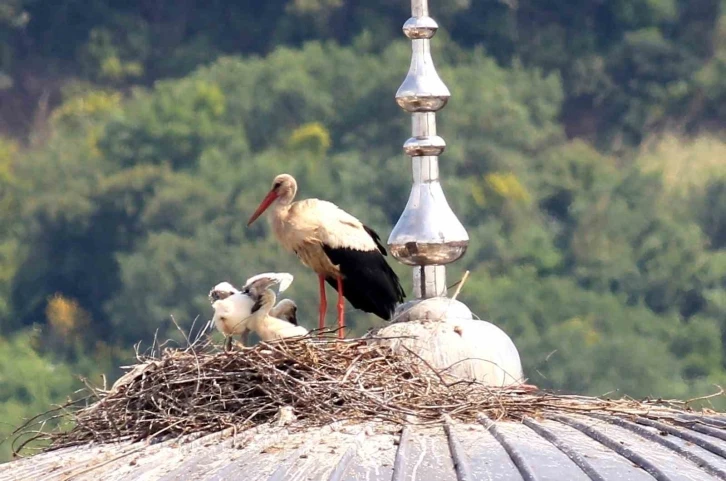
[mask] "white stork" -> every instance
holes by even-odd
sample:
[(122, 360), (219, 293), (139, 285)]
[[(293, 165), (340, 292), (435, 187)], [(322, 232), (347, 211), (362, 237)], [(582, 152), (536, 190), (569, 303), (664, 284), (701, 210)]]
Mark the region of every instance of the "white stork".
[[(247, 280), (243, 289), (239, 290), (228, 282), (219, 283), (209, 292), (209, 298), (215, 311), (213, 321), (216, 328), (226, 336), (225, 350), (231, 349), (232, 336), (241, 335), (242, 345), (246, 344), (249, 329), (247, 325), (256, 301), (262, 291), (275, 284), (279, 283), (279, 292), (286, 290), (292, 282), (293, 276), (287, 273), (264, 273), (252, 277)], [(297, 323), (296, 317), (297, 307), (293, 301), (285, 299), (271, 310), (270, 314), (287, 320), (293, 324)]]
[[(255, 299), (255, 303), (248, 321), (246, 322), (247, 328), (258, 335), (262, 341), (268, 341), (281, 339), (290, 337), (303, 336), (308, 335), (308, 330), (301, 326), (275, 315), (272, 308), (275, 305), (276, 297), (272, 290), (265, 288), (265, 289), (253, 291), (250, 295)], [(275, 308), (280, 307), (279, 303)]]
[(295, 253), (302, 262), (318, 274), (320, 295), (319, 328), (324, 328), (327, 305), (325, 294), (325, 281), (338, 290), (338, 336), (343, 337), (345, 297), (357, 309), (372, 313), (389, 321), (397, 304), (403, 302), (405, 294), (395, 273), (385, 261), (386, 251), (377, 233), (334, 204), (323, 200), (311, 199), (293, 202), (297, 189), (297, 183), (291, 175), (282, 174), (275, 177), (271, 189), (248, 221), (248, 227), (267, 209), (272, 206), (271, 224), (276, 237), (286, 249)]

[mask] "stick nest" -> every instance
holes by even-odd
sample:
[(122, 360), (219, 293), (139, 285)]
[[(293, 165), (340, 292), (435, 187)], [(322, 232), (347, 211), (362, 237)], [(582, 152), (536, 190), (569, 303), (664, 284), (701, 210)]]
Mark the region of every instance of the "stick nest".
[(296, 426), (317, 426), (340, 420), (364, 421), (377, 420), (398, 423), (438, 423), (446, 416), (463, 421), (473, 421), (482, 414), (492, 419), (520, 420), (527, 416), (545, 418), (552, 414), (585, 413), (636, 415), (666, 420), (690, 410), (686, 402), (664, 401), (609, 400), (580, 396), (568, 396), (510, 388), (493, 388), (474, 382), (448, 379), (413, 354), (394, 355), (387, 348), (361, 340), (336, 341), (305, 339), (265, 344), (228, 353), (221, 352), (210, 343), (181, 350), (166, 349), (156, 358), (143, 358), (108, 391), (88, 388), (96, 402), (80, 407), (64, 407), (64, 416), (73, 420), (72, 429), (45, 434), (51, 449), (95, 442), (134, 441), (196, 433), (209, 433), (231, 428), (239, 430), (264, 423), (281, 421), (281, 413), (293, 411)]

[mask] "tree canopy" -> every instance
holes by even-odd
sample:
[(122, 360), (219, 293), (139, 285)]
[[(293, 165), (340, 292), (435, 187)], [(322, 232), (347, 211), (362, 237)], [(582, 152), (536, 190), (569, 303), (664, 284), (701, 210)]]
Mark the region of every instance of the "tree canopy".
[[(200, 327), (212, 316), (206, 293), (222, 279), (237, 283), (260, 271), (289, 271), (297, 277), (288, 294), (299, 303), (301, 323), (314, 325), (318, 289), (312, 274), (275, 244), (265, 223), (244, 224), (276, 173), (295, 174), (301, 196), (327, 198), (367, 222), (386, 238), (403, 209), (410, 190), (410, 164), (400, 147), (410, 134), (410, 120), (392, 99), (408, 68), (411, 47), (399, 29), (409, 15), (408, 2), (328, 0), (92, 2), (13, 0), (0, 4), (0, 375), (4, 380), (0, 408), (3, 430), (79, 388), (81, 374), (96, 382), (119, 375), (115, 367), (132, 359), (135, 342), (147, 346), (156, 338), (183, 341), (175, 325)], [(453, 96), (439, 116), (439, 131), (448, 143), (440, 163), (446, 197), (472, 237), (467, 255), (447, 269), (452, 283), (467, 269), (472, 273), (460, 297), (478, 316), (502, 327), (518, 345), (529, 380), (544, 388), (599, 395), (696, 396), (726, 380), (726, 148), (722, 135), (726, 118), (726, 2), (715, 0), (635, 0), (562, 2), (523, 0), (516, 2), (431, 2), (432, 13), (442, 28), (433, 41), (434, 62)], [(361, 334), (381, 321), (359, 312), (349, 313), (352, 334)], [(410, 269), (392, 261), (410, 294)]]

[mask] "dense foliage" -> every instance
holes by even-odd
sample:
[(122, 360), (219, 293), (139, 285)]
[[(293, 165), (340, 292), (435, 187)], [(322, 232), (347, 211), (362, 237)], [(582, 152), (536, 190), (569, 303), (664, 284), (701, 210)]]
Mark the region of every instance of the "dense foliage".
[[(298, 276), (289, 294), (299, 302), (302, 324), (314, 324), (317, 296), (313, 275), (275, 244), (264, 222), (247, 229), (244, 223), (278, 172), (295, 174), (302, 196), (329, 198), (373, 226), (386, 238), (406, 202), (411, 170), (399, 147), (409, 134), (409, 120), (392, 99), (407, 69), (411, 47), (399, 31), (408, 14), (408, 2), (329, 0), (92, 2), (12, 0), (0, 4), (0, 246), (0, 421), (7, 427), (72, 393), (83, 375), (96, 382), (132, 357), (134, 342), (181, 337), (171, 318), (184, 327), (203, 324), (211, 316), (206, 292), (221, 279), (237, 282), (264, 270), (286, 270)], [(522, 1), (433, 2), (431, 7), (443, 29), (434, 40), (434, 59), (453, 96), (440, 118), (440, 132), (449, 145), (440, 163), (446, 195), (473, 238), (467, 255), (447, 270), (453, 283), (466, 268), (473, 272), (460, 297), (481, 317), (502, 326), (518, 344), (530, 380), (543, 387), (595, 394), (689, 396), (708, 392), (726, 380), (726, 145), (720, 138), (726, 119), (726, 2), (715, 0)], [(360, 334), (379, 320), (352, 312), (353, 333)], [(395, 264), (410, 294), (410, 269)]]

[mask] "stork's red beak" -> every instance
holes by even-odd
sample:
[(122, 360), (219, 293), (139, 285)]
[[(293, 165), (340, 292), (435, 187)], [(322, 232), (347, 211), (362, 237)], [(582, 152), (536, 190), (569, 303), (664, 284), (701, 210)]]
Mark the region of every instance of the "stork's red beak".
[(271, 190), (262, 201), (256, 210), (250, 218), (247, 224), (249, 226), (277, 199), (278, 195), (274, 190)]

